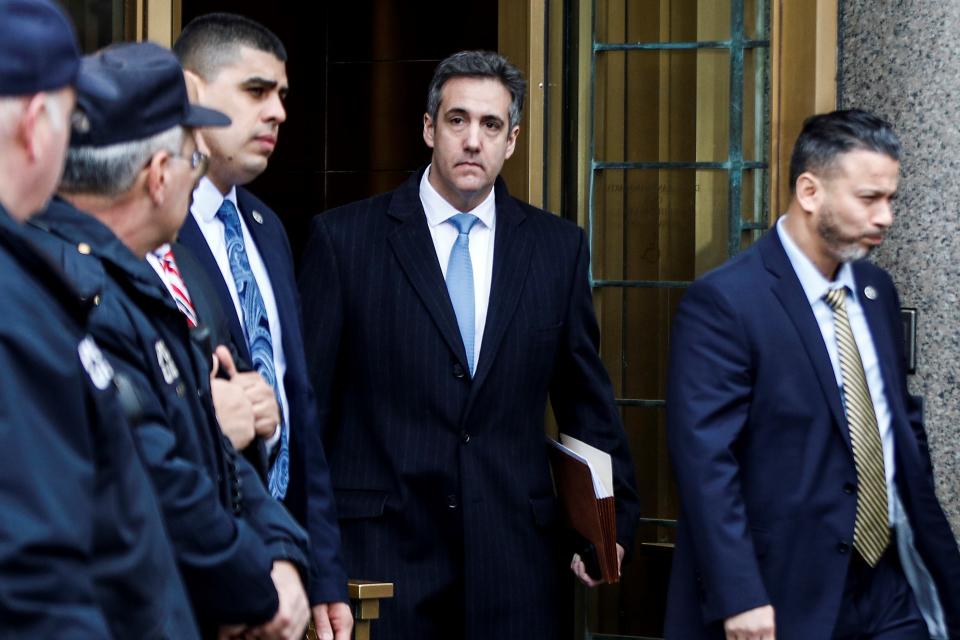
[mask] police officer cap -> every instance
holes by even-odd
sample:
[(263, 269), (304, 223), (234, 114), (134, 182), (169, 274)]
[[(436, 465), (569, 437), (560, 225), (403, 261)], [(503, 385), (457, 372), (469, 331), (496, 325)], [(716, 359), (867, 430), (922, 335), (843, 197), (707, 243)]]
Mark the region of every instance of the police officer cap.
[(87, 119), (81, 123), (74, 122), (74, 131), (70, 141), (71, 146), (105, 146), (144, 139), (177, 126), (194, 127), (228, 126), (231, 121), (224, 113), (190, 103), (181, 66), (172, 52), (154, 43), (144, 42), (113, 45), (83, 59), (83, 69), (95, 75), (105, 77), (120, 88), (120, 96), (114, 99), (96, 98), (77, 100)]
[(24, 96), (74, 86), (80, 95), (90, 95), (106, 97), (116, 96), (117, 88), (103, 79), (81, 72), (80, 53), (72, 25), (57, 5), (49, 0), (0, 0), (0, 96)]

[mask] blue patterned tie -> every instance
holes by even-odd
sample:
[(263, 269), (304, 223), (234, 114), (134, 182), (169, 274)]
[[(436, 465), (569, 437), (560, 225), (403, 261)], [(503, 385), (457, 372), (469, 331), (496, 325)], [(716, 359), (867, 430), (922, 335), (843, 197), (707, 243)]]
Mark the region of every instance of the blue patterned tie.
[(475, 373), (474, 352), (475, 330), (475, 300), (473, 270), (469, 247), (469, 231), (479, 218), (471, 214), (459, 213), (446, 220), (458, 228), (458, 234), (450, 255), (446, 276), (446, 284), (455, 313), (464, 346), (471, 375)]
[[(236, 286), (244, 321), (244, 330), (253, 366), (274, 389), (279, 401), (269, 320), (261, 293), (249, 263), (239, 219), (239, 214), (235, 206), (229, 199), (225, 199), (216, 214), (224, 225), (226, 246), (231, 272)], [(268, 474), (268, 489), (275, 498), (283, 499), (287, 491), (289, 459), (288, 430), (284, 422), (281, 408), (279, 451), (275, 461)]]

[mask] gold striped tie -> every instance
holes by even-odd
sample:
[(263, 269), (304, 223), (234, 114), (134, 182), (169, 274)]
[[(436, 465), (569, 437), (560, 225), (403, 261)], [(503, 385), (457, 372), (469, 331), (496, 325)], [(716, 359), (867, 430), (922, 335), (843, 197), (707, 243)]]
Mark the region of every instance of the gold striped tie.
[(890, 541), (887, 493), (882, 446), (875, 411), (868, 387), (859, 351), (853, 336), (845, 306), (846, 288), (831, 289), (823, 298), (832, 307), (843, 385), (844, 402), (851, 441), (858, 484), (855, 526), (854, 531), (854, 547), (871, 567), (876, 565)]

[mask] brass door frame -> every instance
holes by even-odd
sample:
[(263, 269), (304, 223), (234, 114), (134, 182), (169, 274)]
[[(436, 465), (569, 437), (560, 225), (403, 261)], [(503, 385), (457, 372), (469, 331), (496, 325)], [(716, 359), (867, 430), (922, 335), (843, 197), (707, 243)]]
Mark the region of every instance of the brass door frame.
[(179, 34), (181, 27), (181, 0), (137, 0), (136, 5), (137, 27), (136, 31), (138, 41), (148, 40), (169, 48)]
[(770, 203), (771, 223), (786, 209), (790, 196), (789, 175), (789, 159), (793, 144), (802, 127), (803, 120), (814, 114), (834, 110), (837, 105), (838, 0), (773, 0), (771, 8), (771, 72)]
[(544, 120), (547, 91), (547, 45), (546, 38), (547, 0), (529, 0), (523, 3), (512, 0), (499, 0), (498, 11), (498, 28), (499, 52), (520, 68), (527, 81), (527, 93), (518, 144), (513, 156), (504, 166), (502, 173), (507, 183), (512, 195), (539, 207), (544, 206)]

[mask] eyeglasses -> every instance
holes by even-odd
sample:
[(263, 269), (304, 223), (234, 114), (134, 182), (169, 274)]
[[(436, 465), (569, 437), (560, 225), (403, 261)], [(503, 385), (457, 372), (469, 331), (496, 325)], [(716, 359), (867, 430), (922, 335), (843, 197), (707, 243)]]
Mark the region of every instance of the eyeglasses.
[(191, 168), (198, 176), (198, 178), (205, 175), (209, 166), (209, 156), (198, 150), (194, 150), (190, 158)]
[[(179, 154), (171, 154), (171, 157), (189, 162), (191, 169), (191, 173), (195, 174), (195, 178), (198, 182), (207, 172), (209, 167), (209, 157), (201, 151), (195, 149), (189, 157)], [(145, 164), (144, 169), (148, 168), (153, 161), (152, 155)]]
[(189, 158), (182, 155), (177, 155), (172, 157), (188, 161), (191, 167), (191, 171), (195, 174), (197, 181), (206, 174), (209, 166), (209, 157), (201, 151), (195, 149)]

